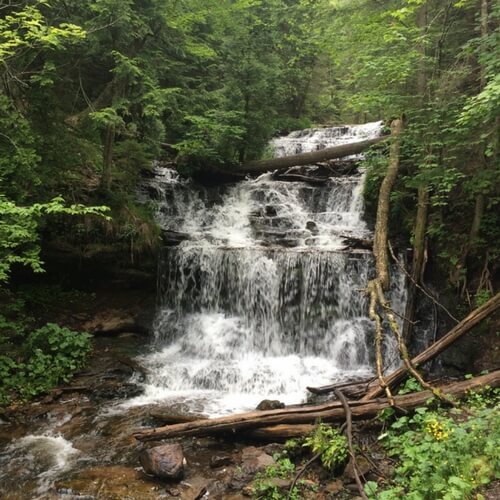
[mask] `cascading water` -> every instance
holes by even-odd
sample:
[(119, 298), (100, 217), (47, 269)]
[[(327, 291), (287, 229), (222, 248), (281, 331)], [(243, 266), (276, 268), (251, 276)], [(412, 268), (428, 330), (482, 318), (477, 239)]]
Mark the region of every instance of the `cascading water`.
[[(150, 354), (143, 356), (142, 361), (151, 373), (142, 396), (127, 403), (132, 406), (163, 400), (190, 402), (192, 408), (212, 414), (251, 408), (263, 398), (279, 399), (287, 403), (297, 403), (304, 399), (306, 386), (366, 377), (373, 373), (372, 327), (367, 315), (366, 297), (363, 293), (373, 266), (372, 255), (366, 251), (345, 251), (345, 237), (367, 238), (371, 234), (363, 219), (362, 174), (330, 178), (325, 186), (313, 187), (305, 183), (274, 180), (270, 174), (238, 183), (226, 189), (202, 189), (180, 179), (170, 169), (159, 169), (155, 184), (160, 196), (158, 218), (164, 230), (183, 233), (185, 240), (179, 246), (164, 248), (159, 277), (161, 303), (156, 324), (156, 341)], [(299, 131), (273, 141), (272, 145), (278, 157), (379, 136), (382, 123)], [(398, 277), (391, 293), (394, 304), (404, 307), (404, 278)], [(394, 347), (390, 342), (386, 347), (386, 357), (398, 362)]]
[[(203, 188), (179, 178), (174, 170), (159, 168), (146, 189), (158, 199), (158, 218), (170, 242), (184, 240), (178, 245), (164, 248), (159, 271), (160, 306), (157, 314), (155, 342), (141, 360), (148, 373), (142, 397), (102, 401), (103, 394), (109, 394), (105, 381), (121, 370), (104, 358), (86, 372), (75, 386), (90, 387), (85, 393), (69, 392), (54, 396), (59, 403), (33, 404), (36, 417), (23, 426), (0, 418), (0, 498), (77, 498), (101, 498), (105, 482), (113, 491), (111, 498), (129, 498), (129, 487), (132, 482), (136, 498), (151, 498), (151, 480), (141, 481), (136, 476), (137, 450), (130, 437), (134, 430), (151, 422), (151, 403), (165, 412), (188, 409), (213, 415), (252, 408), (263, 398), (278, 399), (286, 403), (299, 403), (305, 398), (307, 386), (362, 378), (373, 375), (373, 333), (363, 290), (374, 271), (371, 252), (346, 250), (345, 237), (371, 238), (371, 233), (363, 218), (363, 173), (330, 178), (324, 186), (312, 186), (303, 182), (286, 182), (273, 179), (271, 174), (225, 187)], [(277, 155), (290, 154), (373, 137), (380, 133), (381, 123), (303, 131), (272, 141)], [(402, 313), (405, 303), (404, 274), (393, 272), (390, 298), (393, 308)], [(385, 359), (394, 364), (399, 362), (395, 345), (389, 341), (385, 347)], [(91, 390), (104, 382), (104, 392)], [(82, 487), (90, 496), (78, 496)], [(114, 491), (114, 481), (124, 488)], [(115, 349), (125, 342), (119, 337)]]

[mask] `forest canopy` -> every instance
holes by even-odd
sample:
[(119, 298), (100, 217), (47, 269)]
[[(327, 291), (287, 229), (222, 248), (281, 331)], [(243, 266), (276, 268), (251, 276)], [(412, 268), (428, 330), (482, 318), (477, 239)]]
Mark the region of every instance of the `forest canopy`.
[[(386, 2), (359, 0), (99, 0), (88, 2), (66, 0), (3, 2), (0, 8), (0, 197), (3, 212), (13, 214), (12, 207), (46, 203), (63, 194), (66, 203), (111, 208), (111, 220), (82, 214), (70, 227), (63, 216), (29, 227), (34, 242), (41, 227), (46, 240), (57, 240), (61, 234), (78, 249), (112, 244), (139, 251), (156, 246), (158, 232), (147, 208), (136, 201), (136, 185), (165, 147), (174, 153), (178, 168), (188, 174), (215, 164), (225, 167), (271, 154), (265, 148), (273, 135), (314, 124), (333, 124), (405, 117), (402, 172), (393, 194), (393, 223), (418, 246), (432, 242), (434, 258), (440, 258), (453, 285), (467, 282), (467, 269), (487, 269), (498, 256), (493, 242), (498, 242), (498, 120), (500, 103), (499, 4), (488, 0), (393, 0)], [(384, 169), (384, 148), (371, 155), (367, 196), (369, 204)], [(24, 249), (5, 232), (1, 260)], [(488, 290), (488, 281), (475, 279), (475, 291)], [(453, 245), (448, 242), (450, 232), (455, 234)]]

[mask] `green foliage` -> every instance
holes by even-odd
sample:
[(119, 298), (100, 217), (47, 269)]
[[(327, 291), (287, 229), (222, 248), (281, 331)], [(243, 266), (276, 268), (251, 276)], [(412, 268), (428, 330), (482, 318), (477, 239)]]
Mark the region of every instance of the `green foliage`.
[(91, 336), (85, 333), (77, 332), (50, 323), (30, 333), (19, 349), (19, 355), (15, 358), (8, 355), (0, 354), (0, 404), (5, 404), (10, 402), (12, 398), (28, 399), (42, 393), (46, 392), (62, 381), (67, 382), (76, 371), (82, 367), (85, 360), (91, 349)]
[[(288, 491), (285, 492), (270, 480), (275, 478), (286, 479), (291, 478), (295, 471), (295, 465), (286, 457), (278, 455), (275, 456), (276, 464), (274, 465), (268, 466), (263, 473), (258, 473), (253, 484), (253, 497), (262, 500), (285, 500), (288, 496)], [(291, 496), (292, 499), (297, 500), (299, 499), (299, 491), (297, 487), (294, 487)]]
[(5, 63), (15, 56), (17, 52), (21, 50), (46, 48), (51, 49), (61, 48), (64, 43), (80, 40), (85, 37), (85, 33), (80, 27), (70, 23), (62, 23), (57, 26), (48, 25), (40, 8), (41, 7), (50, 5), (48, 0), (37, 1), (38, 7), (28, 5), (19, 11), (15, 11), (0, 18), (0, 62)]
[(398, 394), (401, 395), (407, 394), (415, 392), (419, 392), (423, 390), (421, 385), (420, 384), (415, 378), (411, 377), (410, 376), (400, 388), (398, 391)]
[(29, 267), (36, 273), (44, 272), (40, 256), (39, 235), (38, 230), (41, 220), (44, 216), (57, 214), (70, 215), (95, 215), (102, 216), (108, 211), (108, 207), (88, 207), (78, 204), (67, 205), (62, 197), (57, 197), (47, 203), (38, 203), (28, 206), (18, 206), (0, 195), (0, 284), (7, 281), (13, 264), (18, 264)]
[(470, 407), (478, 410), (485, 409), (489, 407), (497, 407), (500, 403), (500, 388), (493, 388), (487, 385), (477, 390), (469, 391), (464, 401), (465, 407)]
[(313, 433), (304, 440), (303, 446), (311, 449), (312, 453), (316, 454), (320, 453), (323, 466), (328, 470), (333, 470), (345, 463), (348, 456), (347, 441), (346, 437), (336, 429), (321, 423), (315, 429)]
[(476, 307), (479, 307), (486, 303), (486, 302), (492, 298), (492, 292), (488, 289), (483, 288), (479, 290), (478, 290), (475, 295), (474, 300)]
[[(381, 438), (390, 455), (398, 460), (392, 486), (380, 492), (376, 483), (370, 482), (365, 485), (365, 490), (369, 497), (384, 500), (404, 498), (413, 499), (443, 499), (447, 500), (471, 498), (474, 491), (487, 484), (495, 478), (500, 464), (500, 419), (497, 406), (487, 408), (482, 404), (472, 414), (470, 405), (467, 413), (462, 410), (454, 410), (448, 415), (440, 411), (433, 411), (419, 407), (413, 417), (399, 417)], [(488, 403), (492, 403), (497, 397), (498, 392), (496, 398), (488, 397)]]

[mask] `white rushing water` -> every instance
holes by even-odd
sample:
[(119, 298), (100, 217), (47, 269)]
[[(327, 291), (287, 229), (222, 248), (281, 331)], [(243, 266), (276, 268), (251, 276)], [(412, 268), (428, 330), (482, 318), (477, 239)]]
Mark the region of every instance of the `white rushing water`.
[[(367, 302), (363, 291), (372, 272), (373, 258), (368, 251), (345, 251), (345, 237), (371, 237), (363, 216), (363, 174), (331, 178), (325, 186), (314, 187), (305, 183), (273, 180), (270, 174), (240, 182), (225, 189), (202, 189), (180, 179), (169, 169), (160, 170), (154, 183), (159, 195), (159, 220), (164, 230), (186, 233), (189, 237), (178, 246), (164, 249), (159, 279), (162, 303), (156, 320), (156, 341), (150, 353), (140, 359), (152, 374), (145, 385), (145, 395), (129, 401), (128, 406), (168, 400), (189, 402), (195, 410), (213, 414), (252, 408), (264, 398), (278, 399), (286, 403), (299, 403), (305, 398), (305, 387), (366, 377), (373, 373), (372, 327), (367, 315)], [(382, 123), (298, 131), (272, 142), (277, 155), (292, 154), (375, 137), (380, 134)], [(405, 297), (404, 279), (397, 278), (391, 294), (394, 303), (403, 308)], [(387, 344), (387, 355), (397, 363), (394, 346)]]
[(35, 493), (30, 498), (41, 500), (47, 498), (46, 494), (54, 479), (67, 470), (73, 467), (80, 453), (72, 444), (60, 435), (48, 432), (42, 434), (28, 435), (12, 442), (4, 451), (0, 452), (0, 464), (10, 471), (14, 470), (16, 474), (21, 470), (29, 477), (36, 478), (37, 486)]

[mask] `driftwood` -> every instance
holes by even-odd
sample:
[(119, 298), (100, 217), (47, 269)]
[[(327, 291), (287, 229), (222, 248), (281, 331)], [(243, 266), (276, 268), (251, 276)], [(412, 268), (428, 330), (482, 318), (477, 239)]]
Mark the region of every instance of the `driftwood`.
[[(146, 441), (187, 436), (204, 436), (230, 432), (234, 433), (262, 427), (266, 427), (274, 425), (313, 424), (319, 420), (326, 422), (345, 420), (346, 416), (344, 408), (341, 402), (334, 402), (315, 406), (305, 406), (297, 408), (262, 411), (256, 411), (210, 419), (167, 426), (154, 429), (139, 430), (134, 434), (135, 438), (141, 441)], [(496, 387), (500, 385), (500, 369), (492, 373), (467, 380), (446, 385), (439, 388), (442, 392), (455, 397), (463, 397), (467, 391), (486, 385)], [(349, 405), (353, 419), (363, 419), (373, 417), (390, 406), (386, 399), (378, 399), (369, 401), (350, 401)], [(407, 411), (412, 410), (426, 403), (426, 401), (434, 396), (433, 391), (428, 390), (420, 392), (394, 397), (395, 407)]]
[[(412, 364), (415, 366), (421, 365), (433, 359), (466, 333), (478, 324), (484, 319), (498, 311), (500, 307), (500, 293), (498, 293), (483, 305), (473, 311), (465, 318), (444, 336), (412, 359)], [(393, 386), (399, 382), (406, 376), (407, 372), (406, 367), (401, 367), (385, 378), (385, 383), (389, 386)], [(378, 396), (384, 392), (378, 380), (376, 380), (363, 398), (364, 401), (368, 401)]]

